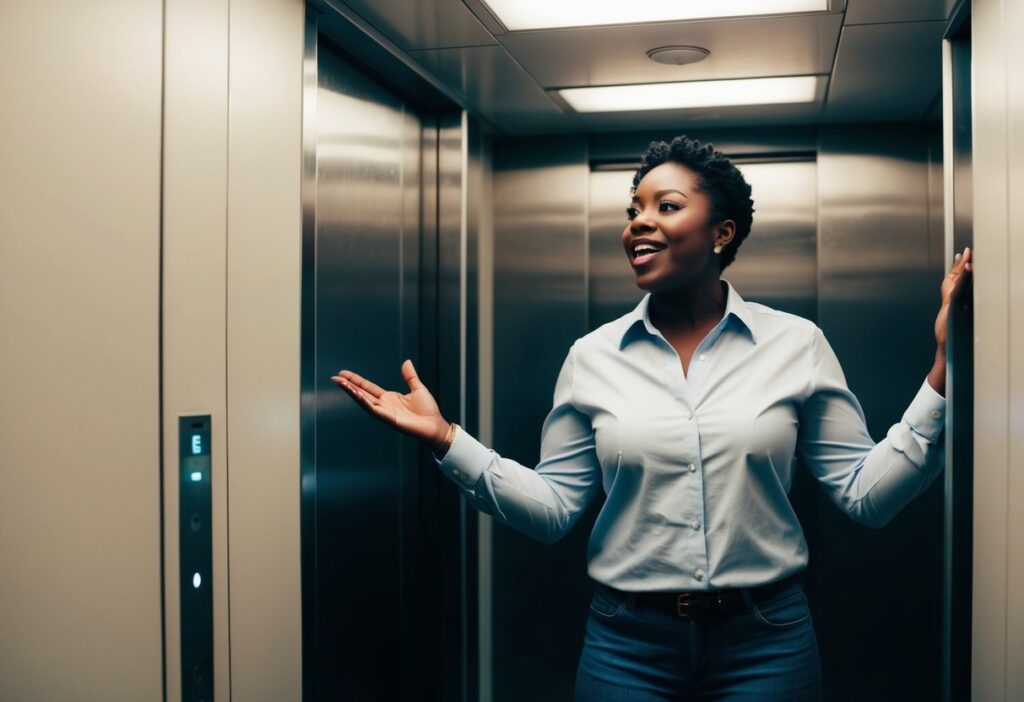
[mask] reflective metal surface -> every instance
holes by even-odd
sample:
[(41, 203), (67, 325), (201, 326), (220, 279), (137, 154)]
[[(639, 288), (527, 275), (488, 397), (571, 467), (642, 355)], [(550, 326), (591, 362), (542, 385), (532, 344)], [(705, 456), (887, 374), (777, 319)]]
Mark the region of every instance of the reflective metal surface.
[[(315, 163), (315, 189), (306, 183), (304, 402), (304, 589), (306, 660), (304, 692), (307, 699), (410, 699), (415, 696), (416, 675), (394, 675), (393, 669), (416, 671), (415, 639), (421, 602), (413, 583), (423, 579), (417, 560), (418, 445), (368, 416), (328, 379), (341, 368), (354, 370), (393, 390), (405, 387), (399, 368), (405, 357), (418, 361), (421, 125), (402, 101), (351, 67), (333, 46), (321, 39), (318, 48), (307, 41), (307, 56), (317, 50), (315, 86), (307, 79), (307, 111), (306, 154), (307, 176)], [(307, 78), (314, 69), (307, 59)]]
[[(949, 315), (947, 347), (947, 414), (945, 492), (943, 647), (943, 701), (969, 699), (971, 690), (972, 628), (973, 502), (974, 498), (973, 441), (974, 405), (974, 325), (972, 300), (966, 297)], [(969, 3), (964, 3), (951, 23), (951, 30), (943, 44), (944, 150), (945, 220), (944, 265), (951, 265), (954, 253), (973, 243), (972, 123), (971, 92), (971, 41)]]
[[(494, 342), (493, 449), (530, 467), (539, 463), (540, 428), (551, 405), (551, 394), (559, 370), (572, 343), (587, 331), (587, 192), (588, 170), (585, 139), (581, 136), (495, 142), (494, 160)], [(497, 702), (545, 701), (562, 702), (573, 698), (573, 675), (580, 651), (587, 608), (586, 542), (593, 516), (586, 516), (572, 533), (555, 545), (543, 545), (505, 526), (493, 523), (493, 699)]]
[[(900, 417), (928, 373), (935, 351), (933, 327), (942, 272), (931, 252), (942, 247), (942, 231), (929, 209), (939, 203), (930, 189), (929, 166), (939, 160), (938, 132), (915, 126), (824, 127), (819, 134), (819, 323), (840, 360), (850, 387), (862, 403), (870, 432), (877, 442)], [(869, 530), (854, 523), (819, 494), (813, 524), (805, 525), (811, 556), (807, 581), (821, 645), (827, 700), (904, 699), (938, 699), (940, 682), (942, 547), (942, 481), (936, 481), (882, 530)]]

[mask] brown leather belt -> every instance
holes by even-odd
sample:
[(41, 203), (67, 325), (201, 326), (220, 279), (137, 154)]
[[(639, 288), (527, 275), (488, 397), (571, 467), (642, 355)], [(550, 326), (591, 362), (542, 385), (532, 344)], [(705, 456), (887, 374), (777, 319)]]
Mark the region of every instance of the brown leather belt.
[(603, 587), (617, 596), (654, 609), (670, 612), (681, 618), (715, 618), (729, 615), (748, 609), (747, 600), (744, 596), (744, 589), (749, 594), (751, 602), (755, 604), (771, 599), (791, 587), (800, 583), (799, 575), (791, 575), (779, 581), (762, 586), (743, 589), (732, 589), (701, 592), (624, 592), (599, 583), (598, 586)]

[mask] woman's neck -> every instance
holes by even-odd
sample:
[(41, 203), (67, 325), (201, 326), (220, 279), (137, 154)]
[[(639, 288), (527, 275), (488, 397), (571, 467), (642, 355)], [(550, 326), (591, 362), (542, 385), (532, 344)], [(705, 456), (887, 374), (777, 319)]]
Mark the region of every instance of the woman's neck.
[(727, 299), (727, 290), (725, 284), (717, 277), (706, 281), (702, 281), (692, 286), (686, 286), (663, 292), (652, 293), (651, 305), (649, 311), (651, 323), (663, 333), (684, 332), (693, 330), (712, 322), (717, 323), (724, 315)]

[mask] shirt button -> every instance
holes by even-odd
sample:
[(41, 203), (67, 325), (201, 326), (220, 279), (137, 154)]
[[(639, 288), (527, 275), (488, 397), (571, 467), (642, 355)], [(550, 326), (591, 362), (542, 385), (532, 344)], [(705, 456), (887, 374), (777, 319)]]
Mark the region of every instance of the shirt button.
[(699, 529), (700, 525), (699, 521), (695, 519), (691, 522), (691, 526), (694, 530)]
[(696, 469), (695, 464), (691, 463), (688, 467), (690, 473), (691, 472), (692, 473), (696, 471)]
[(931, 412), (931, 414), (932, 418), (937, 419), (939, 419), (942, 415), (940, 411), (936, 410), (935, 410)]
[(699, 360), (703, 361), (706, 360), (706, 354), (700, 354), (699, 356)]
[(687, 411), (685, 415), (685, 419), (687, 420), (691, 420), (693, 416), (693, 414), (691, 411)]
[(453, 474), (457, 476), (460, 475), (460, 471), (457, 469), (453, 469)]
[(703, 580), (705, 576), (705, 572), (702, 570), (697, 570), (694, 575), (695, 579), (699, 581)]

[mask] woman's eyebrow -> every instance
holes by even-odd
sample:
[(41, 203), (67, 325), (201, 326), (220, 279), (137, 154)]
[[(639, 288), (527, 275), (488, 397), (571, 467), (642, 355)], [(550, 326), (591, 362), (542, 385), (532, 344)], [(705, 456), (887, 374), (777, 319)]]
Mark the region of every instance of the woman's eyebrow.
[[(655, 198), (658, 198), (662, 196), (667, 193), (674, 192), (679, 194), (688, 199), (688, 196), (683, 192), (676, 189), (664, 189), (657, 191), (654, 195)], [(631, 202), (639, 200), (635, 193), (631, 199)]]

